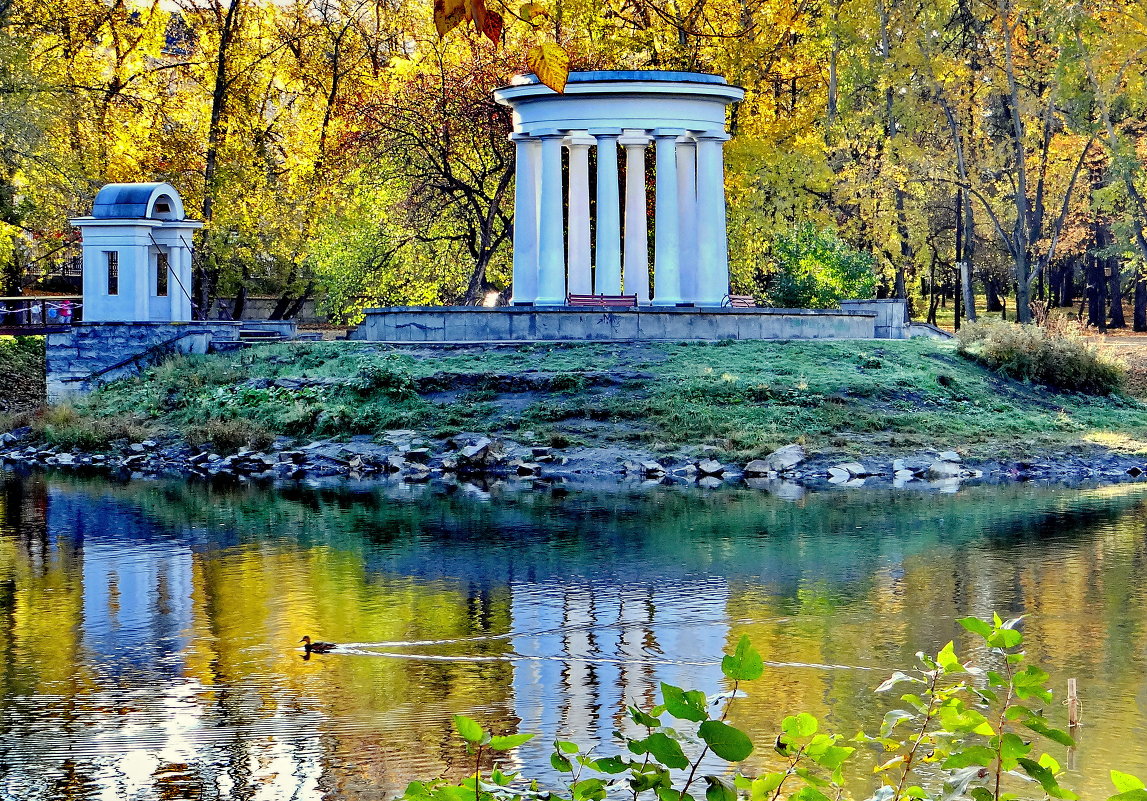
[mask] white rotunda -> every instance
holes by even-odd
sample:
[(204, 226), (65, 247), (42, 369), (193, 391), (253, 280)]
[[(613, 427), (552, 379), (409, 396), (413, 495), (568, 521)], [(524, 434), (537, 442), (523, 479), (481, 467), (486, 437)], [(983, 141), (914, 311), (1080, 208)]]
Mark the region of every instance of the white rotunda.
[[(638, 303), (659, 306), (720, 306), (729, 291), (723, 164), (727, 106), (744, 98), (744, 90), (713, 74), (664, 71), (591, 71), (570, 73), (564, 93), (555, 93), (529, 74), (494, 92), (496, 101), (513, 108), (513, 140), (517, 146), (512, 301), (515, 305), (564, 306), (570, 295), (636, 295)], [(654, 145), (654, 215), (648, 218), (645, 169), (646, 148)], [(590, 150), (596, 151), (596, 203), (590, 203)], [(654, 230), (651, 291), (648, 234), (650, 223)], [(568, 150), (568, 169), (563, 169), (562, 147)]]

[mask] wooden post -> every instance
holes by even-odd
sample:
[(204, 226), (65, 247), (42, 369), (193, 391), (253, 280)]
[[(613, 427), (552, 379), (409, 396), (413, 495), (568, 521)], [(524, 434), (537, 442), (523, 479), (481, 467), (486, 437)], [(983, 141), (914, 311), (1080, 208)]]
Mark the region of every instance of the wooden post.
[(1073, 678), (1069, 678), (1067, 682), (1067, 695), (1068, 715), (1069, 729), (1073, 730), (1078, 727), (1080, 719), (1080, 703), (1077, 690), (1077, 679)]
[[(1077, 741), (1081, 707), (1077, 689), (1077, 679), (1069, 678), (1067, 684), (1067, 699), (1069, 726), (1069, 733), (1072, 738)], [(1076, 770), (1077, 764), (1077, 748), (1073, 745), (1067, 751), (1067, 770)]]

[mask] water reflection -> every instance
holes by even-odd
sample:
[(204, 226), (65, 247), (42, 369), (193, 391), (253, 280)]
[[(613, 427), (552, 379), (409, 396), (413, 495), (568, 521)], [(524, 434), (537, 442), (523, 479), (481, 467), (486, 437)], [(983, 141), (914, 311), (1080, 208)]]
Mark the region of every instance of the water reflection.
[[(450, 715), (464, 711), (502, 730), (542, 732), (513, 758), (534, 774), (548, 774), (548, 743), (557, 737), (603, 743), (623, 722), (624, 703), (652, 703), (660, 680), (713, 690), (720, 686), (719, 653), (747, 633), (770, 661), (765, 680), (732, 712), (735, 721), (765, 740), (788, 712), (811, 711), (849, 732), (880, 719), (887, 703), (869, 692), (889, 671), (961, 634), (953, 619), (966, 614), (1028, 613), (1032, 655), (1061, 680), (1078, 675), (1087, 708), (1075, 785), (1091, 797), (1104, 794), (1108, 767), (1147, 772), (1147, 753), (1126, 748), (1143, 740), (1146, 587), (1143, 488), (1043, 489), (1029, 486), (971, 488), (950, 496), (875, 490), (780, 498), (753, 490), (700, 494), (685, 491), (548, 493), (514, 489), (391, 485), (341, 491), (301, 488), (284, 492), (10, 476), (0, 484), (0, 790), (5, 798), (377, 798), (396, 793), (412, 778), (468, 770), (450, 733)], [(347, 644), (343, 653), (303, 660), (296, 644), (302, 633)]]

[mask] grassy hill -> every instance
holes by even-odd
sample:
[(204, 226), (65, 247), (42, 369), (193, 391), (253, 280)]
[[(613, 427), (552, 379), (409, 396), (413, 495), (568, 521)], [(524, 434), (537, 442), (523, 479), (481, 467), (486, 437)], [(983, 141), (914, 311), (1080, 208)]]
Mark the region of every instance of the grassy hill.
[(714, 445), (726, 458), (749, 459), (793, 441), (825, 454), (857, 455), (955, 447), (974, 457), (1013, 458), (1077, 446), (1147, 453), (1147, 404), (1127, 396), (1094, 397), (1057, 393), (999, 376), (958, 355), (953, 342), (905, 341), (568, 344), (394, 348), (366, 343), (328, 342), (264, 346), (233, 354), (175, 358), (134, 378), (116, 382), (71, 405), (52, 409), (38, 424), (50, 440), (78, 448), (175, 431), (195, 444), (210, 443), (218, 450), (266, 442), (276, 435), (304, 438), (375, 434), (394, 429), (413, 429), (436, 438), (469, 431), (503, 436), (528, 444), (624, 445), (659, 452), (685, 445)]

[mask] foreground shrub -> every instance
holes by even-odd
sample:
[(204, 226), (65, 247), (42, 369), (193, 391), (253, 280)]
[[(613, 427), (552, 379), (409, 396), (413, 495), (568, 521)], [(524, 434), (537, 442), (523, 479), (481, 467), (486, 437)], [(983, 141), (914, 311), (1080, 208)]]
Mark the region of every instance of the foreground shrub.
[(379, 358), (367, 357), (360, 359), (355, 373), (348, 382), (349, 387), (364, 396), (377, 394), (396, 399), (410, 398), (416, 394), (416, 387), (411, 371), (412, 359), (396, 354), (389, 354)]
[(15, 414), (33, 409), (43, 404), (45, 400), (45, 361), (44, 340), (40, 337), (0, 337), (0, 413)]
[[(633, 735), (617, 731), (615, 754), (605, 744), (589, 749), (569, 741), (556, 741), (549, 762), (558, 773), (569, 777), (564, 786), (546, 787), (537, 780), (504, 772), (497, 764), (484, 776), (482, 756), (518, 747), (532, 738), (531, 734), (494, 735), (469, 717), (455, 716), (455, 726), (473, 760), (476, 773), (456, 785), (443, 778), (408, 785), (403, 801), (506, 801), (513, 799), (600, 801), (609, 797), (670, 801), (751, 801), (849, 801), (860, 787), (867, 801), (941, 800), (1014, 801), (1054, 798), (1071, 800), (1078, 797), (1059, 783), (1063, 771), (1055, 758), (1041, 749), (1046, 744), (1074, 747), (1073, 736), (1053, 726), (1046, 713), (1056, 708), (1046, 673), (1025, 661), (1018, 618), (1005, 622), (995, 615), (990, 621), (969, 617), (958, 622), (981, 639), (988, 653), (983, 667), (963, 663), (950, 642), (934, 656), (919, 654), (917, 668), (892, 674), (875, 692), (908, 689), (873, 730), (848, 737), (821, 731), (820, 721), (805, 712), (784, 718), (780, 732), (766, 744), (779, 768), (752, 776), (742, 763), (758, 750), (749, 735), (727, 722), (730, 707), (763, 672), (763, 660), (745, 637), (721, 663), (729, 688), (715, 696), (662, 683), (662, 704), (645, 709), (632, 706), (627, 709)], [(1110, 776), (1119, 794), (1108, 801), (1147, 801), (1142, 781), (1114, 770)], [(731, 765), (708, 775), (701, 771), (715, 757)]]
[(274, 441), (275, 435), (266, 428), (249, 418), (236, 417), (227, 419), (217, 418), (210, 418), (202, 422), (188, 426), (184, 430), (184, 436), (188, 443), (196, 447), (211, 446), (214, 450), (224, 453), (234, 452), (241, 447), (249, 447), (259, 450), (267, 449)]
[(853, 249), (830, 229), (821, 230), (810, 224), (805, 224), (778, 236), (772, 244), (773, 272), (769, 279), (766, 295), (769, 306), (792, 308), (834, 308), (844, 299), (872, 297), (877, 283), (874, 260), (870, 254)]
[(1050, 332), (1039, 326), (993, 320), (965, 324), (958, 333), (960, 353), (992, 369), (1017, 379), (1043, 385), (1054, 389), (1098, 395), (1106, 395), (1120, 390), (1124, 383), (1125, 371), (1122, 365), (1102, 355), (1097, 348), (1076, 334)]
[(122, 415), (105, 417), (89, 415), (68, 404), (61, 404), (49, 408), (33, 422), (33, 428), (49, 443), (60, 447), (81, 450), (100, 450), (117, 440), (139, 441), (147, 438), (152, 434), (152, 430), (136, 418)]

